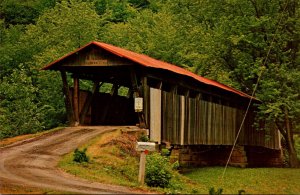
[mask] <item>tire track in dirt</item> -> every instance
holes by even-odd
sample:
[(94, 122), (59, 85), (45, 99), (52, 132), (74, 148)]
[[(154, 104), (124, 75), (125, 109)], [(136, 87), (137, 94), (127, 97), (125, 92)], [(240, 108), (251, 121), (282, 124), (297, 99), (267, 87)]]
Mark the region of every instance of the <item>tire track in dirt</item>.
[[(93, 127), (70, 127), (34, 138), (19, 142), (6, 147), (0, 148), (0, 183), (11, 183), (30, 186), (34, 187), (51, 189), (66, 192), (70, 192), (91, 194), (124, 193), (138, 193), (140, 192), (125, 187), (99, 183), (95, 182), (91, 182), (74, 176), (61, 171), (56, 167), (60, 158), (65, 154), (70, 152), (79, 146), (85, 143), (92, 138), (105, 132), (113, 131), (122, 128), (132, 128), (130, 127), (102, 126), (97, 126)], [(0, 192), (5, 186), (0, 186)]]

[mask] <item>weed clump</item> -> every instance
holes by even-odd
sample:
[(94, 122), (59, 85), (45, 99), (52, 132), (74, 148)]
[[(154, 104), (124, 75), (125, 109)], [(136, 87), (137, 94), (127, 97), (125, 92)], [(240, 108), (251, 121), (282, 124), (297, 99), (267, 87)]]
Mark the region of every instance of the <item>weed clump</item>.
[(123, 133), (122, 135), (117, 137), (113, 139), (109, 142), (110, 145), (114, 145), (118, 147), (121, 151), (123, 155), (124, 156), (128, 155), (137, 157), (138, 155), (137, 150), (136, 152), (135, 145), (137, 140), (137, 136), (136, 135), (126, 134), (128, 133)]
[(218, 190), (215, 190), (214, 186), (213, 188), (212, 186), (209, 190), (209, 195), (222, 195), (223, 191), (223, 189), (222, 188), (218, 188)]
[(143, 142), (148, 142), (149, 140), (148, 136), (144, 134), (141, 134), (138, 139), (138, 141)]
[(87, 149), (88, 148), (84, 148), (81, 152), (78, 148), (76, 148), (73, 155), (73, 161), (76, 162), (81, 163), (85, 162), (89, 162), (89, 158), (86, 153)]

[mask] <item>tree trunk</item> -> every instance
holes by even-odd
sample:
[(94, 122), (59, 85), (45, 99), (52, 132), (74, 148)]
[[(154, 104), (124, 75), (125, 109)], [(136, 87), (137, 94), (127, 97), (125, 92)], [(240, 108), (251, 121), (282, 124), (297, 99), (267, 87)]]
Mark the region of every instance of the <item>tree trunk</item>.
[(298, 168), (300, 167), (298, 157), (297, 159), (297, 154), (294, 147), (293, 147), (290, 149), (288, 145), (289, 160), (289, 164), (291, 168)]
[(286, 107), (285, 110), (285, 116), (286, 134), (285, 138), (286, 140), (287, 148), (289, 155), (289, 164), (291, 168), (295, 168), (299, 167), (299, 160), (298, 160), (296, 151), (294, 145), (293, 133), (291, 128), (291, 124), (288, 115), (288, 111)]

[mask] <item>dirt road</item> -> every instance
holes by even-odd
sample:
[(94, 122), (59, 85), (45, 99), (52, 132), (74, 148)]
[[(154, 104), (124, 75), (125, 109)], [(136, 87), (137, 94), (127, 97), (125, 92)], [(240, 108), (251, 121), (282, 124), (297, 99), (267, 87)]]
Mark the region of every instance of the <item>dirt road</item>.
[(25, 186), (29, 186), (47, 189), (51, 189), (64, 192), (69, 192), (93, 194), (122, 193), (135, 193), (137, 192), (125, 187), (104, 184), (92, 182), (72, 176), (59, 170), (56, 166), (62, 155), (70, 152), (90, 139), (102, 133), (115, 130), (119, 127), (99, 126), (97, 127), (71, 127), (61, 130), (53, 132), (31, 139), (26, 140), (0, 149), (0, 189), (5, 188), (5, 184), (10, 183)]

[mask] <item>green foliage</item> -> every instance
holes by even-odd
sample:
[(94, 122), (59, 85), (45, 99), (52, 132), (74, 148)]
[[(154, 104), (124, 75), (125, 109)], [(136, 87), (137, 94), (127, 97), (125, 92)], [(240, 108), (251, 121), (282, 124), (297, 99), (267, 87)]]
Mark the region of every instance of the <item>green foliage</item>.
[(43, 129), (42, 113), (36, 102), (36, 99), (33, 93), (37, 93), (38, 89), (33, 85), (32, 80), (27, 74), (27, 72), (23, 66), (19, 66), (21, 68), (13, 70), (13, 73), (9, 76), (4, 77), (0, 83), (0, 138), (10, 137), (15, 136), (21, 134), (34, 133), (39, 130)]
[(180, 166), (180, 164), (178, 160), (176, 161), (172, 164), (172, 169), (175, 170), (179, 170)]
[(170, 181), (172, 177), (172, 172), (170, 164), (167, 158), (163, 156), (158, 153), (154, 153), (147, 156), (147, 161), (145, 177), (145, 182), (148, 186), (152, 187), (156, 187), (167, 188), (170, 183)]
[(73, 161), (76, 162), (81, 163), (85, 162), (89, 162), (89, 158), (86, 153), (87, 149), (88, 148), (84, 148), (81, 152), (78, 148), (76, 148), (73, 155)]
[(45, 9), (50, 9), (48, 8), (54, 7), (56, 0), (30, 0), (32, 1), (27, 0), (23, 1), (15, 0), (3, 0), (0, 5), (0, 14), (5, 20), (6, 25), (26, 24), (25, 25), (34, 23), (38, 17)]
[[(1, 28), (1, 45), (0, 50), (1, 54), (0, 63), (0, 91), (1, 95), (0, 99), (1, 109), (0, 117), (1, 123), (1, 137), (6, 137), (35, 132), (39, 130), (48, 129), (66, 122), (65, 109), (61, 87), (60, 74), (52, 72), (36, 71), (45, 65), (78, 47), (92, 40), (96, 39), (99, 28), (100, 21), (98, 16), (93, 8), (92, 4), (80, 1), (62, 1), (52, 8), (52, 4), (47, 5), (51, 9), (46, 9), (41, 16), (37, 19), (35, 24), (27, 25), (25, 29), (23, 26), (18, 25)], [(42, 3), (47, 1), (39, 1)]]
[(145, 134), (141, 134), (138, 139), (138, 141), (143, 142), (148, 142), (149, 141), (149, 137)]
[(168, 149), (164, 148), (161, 150), (161, 154), (162, 156), (166, 156), (166, 157), (170, 155), (170, 151)]
[[(300, 130), (300, 103), (299, 99), (300, 89), (300, 59), (299, 55), (300, 15), (299, 2), (295, 0), (287, 1), (267, 1), (229, 0), (221, 3), (217, 0), (205, 1), (177, 0), (156, 1), (142, 0), (28, 0), (24, 1), (14, 0), (2, 0), (0, 4), (0, 54), (0, 78), (1, 92), (0, 103), (1, 137), (11, 136), (37, 130), (50, 128), (66, 120), (59, 75), (55, 73), (36, 71), (41, 67), (71, 51), (93, 40), (99, 40), (136, 51), (181, 66), (198, 74), (232, 86), (245, 92), (251, 94), (259, 76), (262, 75), (259, 84), (256, 95), (262, 102), (259, 106), (258, 119), (264, 119), (268, 128), (280, 130), (285, 140), (292, 140), (287, 137), (289, 128), (293, 132)], [(22, 98), (19, 92), (13, 90), (26, 91)], [(91, 87), (88, 83), (82, 83), (85, 88)], [(10, 83), (18, 83), (19, 88)], [(109, 89), (103, 86), (104, 91)]]

